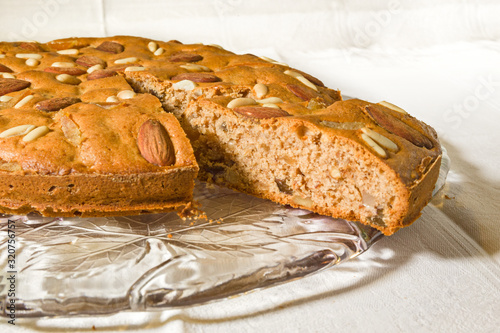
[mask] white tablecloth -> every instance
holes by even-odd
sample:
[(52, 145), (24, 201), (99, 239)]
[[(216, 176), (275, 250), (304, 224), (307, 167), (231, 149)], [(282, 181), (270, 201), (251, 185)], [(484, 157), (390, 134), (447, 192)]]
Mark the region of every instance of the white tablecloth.
[[(452, 160), (452, 165), (445, 191), (446, 197), (437, 197), (414, 225), (382, 240), (357, 259), (307, 278), (221, 302), (188, 308), (149, 313), (122, 313), (106, 317), (18, 319), (15, 332), (92, 331), (93, 327), (98, 331), (183, 332), (336, 332), (500, 332), (500, 5), (498, 1), (417, 1), (405, 0), (347, 1), (306, 0), (290, 2), (227, 0), (154, 1), (98, 0), (77, 1), (55, 0), (1, 1), (0, 5), (0, 40), (49, 40), (62, 37), (130, 34), (165, 40), (176, 39), (186, 42), (216, 43), (238, 53), (253, 53), (278, 59), (319, 77), (330, 87), (341, 89), (344, 94), (373, 101), (388, 100), (435, 127)], [(0, 331), (5, 332), (15, 329), (1, 318)]]

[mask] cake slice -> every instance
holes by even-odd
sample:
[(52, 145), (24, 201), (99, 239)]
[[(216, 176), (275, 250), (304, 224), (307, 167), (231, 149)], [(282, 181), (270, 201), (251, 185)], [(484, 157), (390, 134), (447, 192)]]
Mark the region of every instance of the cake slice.
[(113, 75), (91, 78), (86, 67), (81, 65), (85, 52), (78, 52), (74, 56), (60, 53), (45, 44), (2, 43), (0, 48), (3, 76), (0, 80), (0, 212), (12, 214), (26, 214), (35, 211), (47, 216), (87, 216), (120, 215), (177, 210), (181, 210), (191, 203), (194, 182), (198, 169), (191, 146), (176, 118), (171, 114), (164, 112), (158, 99), (150, 94), (136, 94), (122, 76)]

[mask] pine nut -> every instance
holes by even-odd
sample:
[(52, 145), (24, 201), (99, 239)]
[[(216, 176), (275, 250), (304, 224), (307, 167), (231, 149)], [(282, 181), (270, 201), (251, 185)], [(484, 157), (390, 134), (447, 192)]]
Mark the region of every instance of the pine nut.
[(27, 96), (26, 96), (18, 102), (17, 101), (16, 105), (13, 107), (17, 109), (22, 107), (32, 99), (35, 97), (33, 95), (29, 95)]
[(128, 99), (132, 98), (136, 96), (136, 93), (134, 91), (130, 90), (122, 90), (124, 91), (120, 91), (117, 95), (118, 98), (123, 99)]
[(32, 130), (27, 134), (24, 136), (22, 140), (25, 142), (29, 142), (39, 138), (50, 132), (50, 129), (46, 126), (40, 126)]
[(24, 135), (28, 133), (36, 127), (33, 125), (20, 125), (6, 130), (1, 133), (0, 134), (0, 138), (6, 138), (14, 136), (23, 135)]
[(127, 57), (129, 58), (125, 58), (119, 59), (114, 61), (115, 64), (126, 64), (133, 63), (138, 61), (138, 58), (136, 57)]
[(229, 108), (231, 109), (236, 107), (249, 105), (253, 105), (257, 104), (255, 100), (251, 98), (237, 98), (232, 100), (228, 103), (227, 108)]

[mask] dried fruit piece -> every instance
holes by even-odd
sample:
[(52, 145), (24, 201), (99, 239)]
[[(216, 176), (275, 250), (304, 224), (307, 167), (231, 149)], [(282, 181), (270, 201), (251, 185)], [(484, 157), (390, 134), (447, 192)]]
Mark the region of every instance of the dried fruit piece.
[(275, 181), (276, 184), (280, 192), (288, 195), (292, 195), (293, 193), (293, 189), (287, 184), (286, 180), (276, 178)]
[(419, 132), (402, 121), (391, 115), (383, 110), (383, 107), (376, 105), (370, 105), (365, 107), (366, 113), (379, 125), (388, 131), (405, 139), (409, 141), (415, 145), (419, 147), (424, 147), (428, 149), (432, 149), (433, 145), (432, 141), (424, 135)]
[(106, 41), (105, 41), (95, 48), (98, 50), (103, 51), (105, 52), (117, 54), (122, 52), (124, 51), (124, 47), (123, 45), (116, 42)]
[(285, 111), (281, 109), (267, 107), (259, 106), (243, 106), (232, 109), (237, 113), (245, 117), (250, 118), (254, 118), (261, 119), (281, 117), (290, 116), (290, 114)]
[(202, 60), (203, 58), (202, 56), (197, 54), (180, 52), (170, 56), (168, 60), (172, 62), (196, 62)]
[(317, 97), (317, 94), (313, 92), (310, 90), (298, 85), (292, 84), (287, 84), (286, 88), (296, 96), (306, 101)]
[(0, 64), (0, 72), (7, 73), (12, 73), (13, 71), (8, 67), (4, 65)]
[(140, 128), (137, 139), (137, 145), (142, 156), (150, 163), (160, 166), (167, 166), (175, 164), (175, 151), (172, 142), (168, 133), (161, 123), (159, 121), (150, 119), (143, 123)]
[(17, 79), (5, 78), (0, 78), (0, 96), (13, 92), (21, 90), (26, 88), (30, 86), (31, 84), (30, 82), (22, 80)]
[(119, 74), (116, 71), (107, 69), (105, 69), (103, 70), (96, 70), (91, 73), (87, 76), (87, 80), (93, 80), (98, 79), (115, 76)]
[(217, 82), (222, 81), (220, 78), (212, 74), (206, 73), (181, 73), (171, 78), (171, 80), (175, 81), (188, 80), (195, 82), (204, 83), (213, 82)]
[(78, 58), (75, 62), (80, 65), (88, 68), (92, 67), (96, 65), (101, 65), (104, 69), (106, 66), (106, 62), (100, 58), (95, 56), (87, 55)]
[(81, 102), (82, 101), (78, 98), (72, 97), (65, 97), (61, 98), (54, 98), (47, 100), (39, 102), (35, 105), (35, 108), (41, 111), (51, 112), (52, 111), (59, 111), (57, 110), (63, 109), (71, 105)]
[(71, 143), (76, 146), (79, 146), (81, 142), (81, 132), (79, 128), (74, 122), (72, 119), (65, 115), (61, 116), (61, 128), (65, 136), (68, 140)]
[(76, 76), (82, 75), (87, 73), (86, 70), (80, 68), (74, 67), (55, 67), (51, 66), (53, 67), (48, 67), (43, 70), (46, 72), (61, 74), (65, 74), (69, 75)]

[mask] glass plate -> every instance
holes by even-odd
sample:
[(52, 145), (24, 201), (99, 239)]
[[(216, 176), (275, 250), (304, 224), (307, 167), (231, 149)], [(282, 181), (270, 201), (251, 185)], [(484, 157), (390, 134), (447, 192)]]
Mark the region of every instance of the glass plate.
[[(15, 317), (31, 317), (84, 314), (90, 315), (109, 314), (127, 310), (146, 311), (199, 304), (221, 299), (300, 278), (328, 268), (355, 257), (369, 249), (382, 235), (377, 230), (354, 222), (322, 216), (308, 211), (281, 206), (271, 202), (215, 186), (197, 183), (195, 197), (207, 216), (194, 219), (180, 219), (176, 213), (153, 214), (136, 216), (95, 218), (46, 218), (34, 215), (22, 216), (0, 215), (1, 236), (0, 245), (0, 314), (8, 317), (15, 302)], [(449, 167), (449, 159), (445, 156), (436, 190), (443, 187)], [(15, 234), (7, 231), (9, 225), (14, 225)]]

